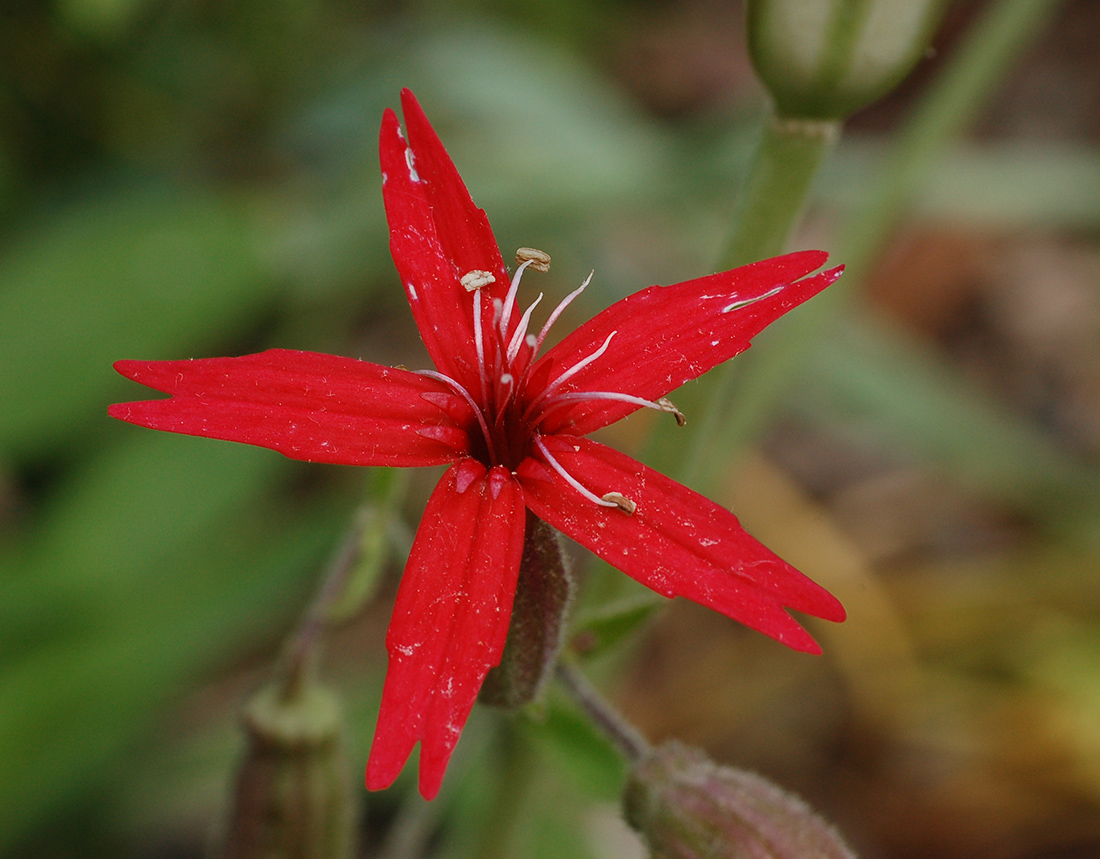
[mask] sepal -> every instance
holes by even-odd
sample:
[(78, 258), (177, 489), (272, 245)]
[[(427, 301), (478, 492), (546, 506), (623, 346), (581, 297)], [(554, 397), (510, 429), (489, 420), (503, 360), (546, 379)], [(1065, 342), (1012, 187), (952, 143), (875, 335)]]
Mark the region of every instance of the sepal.
[(872, 0), (863, 3), (852, 0), (751, 0), (747, 3), (748, 41), (755, 70), (775, 100), (779, 116), (794, 119), (842, 119), (891, 91), (925, 55), (946, 3), (941, 0)]
[(757, 775), (716, 764), (701, 751), (673, 741), (655, 748), (634, 767), (624, 793), (624, 812), (627, 822), (644, 836), (655, 859), (855, 859), (855, 854), (844, 844), (839, 834), (803, 801)]

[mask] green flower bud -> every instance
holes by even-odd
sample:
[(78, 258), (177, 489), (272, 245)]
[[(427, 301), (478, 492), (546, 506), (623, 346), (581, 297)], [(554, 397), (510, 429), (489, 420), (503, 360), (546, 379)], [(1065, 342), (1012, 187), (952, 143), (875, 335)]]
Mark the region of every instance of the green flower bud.
[(813, 812), (805, 802), (758, 776), (715, 764), (701, 752), (673, 741), (656, 748), (640, 760), (631, 775), (624, 795), (625, 819), (647, 839), (653, 859), (855, 859), (836, 831)]
[(342, 747), (342, 716), (336, 696), (320, 687), (306, 682), (286, 690), (285, 684), (273, 683), (256, 694), (247, 706), (243, 719), (249, 746), (237, 776), (233, 810), (225, 852), (226, 859), (346, 859), (352, 855), (354, 815), (350, 785)]
[(560, 646), (564, 619), (573, 594), (573, 581), (560, 535), (551, 527), (528, 511), (526, 533), (509, 631), (501, 663), (487, 674), (478, 699), (490, 705), (515, 709), (532, 701), (556, 659)]
[(749, 46), (756, 72), (773, 96), (779, 115), (791, 118), (842, 119), (890, 91), (908, 74), (927, 49), (945, 6), (944, 0), (750, 0), (747, 4)]

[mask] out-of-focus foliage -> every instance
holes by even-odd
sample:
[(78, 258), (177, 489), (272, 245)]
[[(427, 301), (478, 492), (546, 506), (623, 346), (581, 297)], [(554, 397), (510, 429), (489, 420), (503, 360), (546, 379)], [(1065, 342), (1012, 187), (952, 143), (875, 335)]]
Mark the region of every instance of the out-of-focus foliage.
[[(307, 599), (319, 570), (360, 502), (378, 503), (377, 480), (358, 470), (290, 463), (267, 451), (142, 431), (107, 419), (107, 403), (146, 395), (111, 372), (112, 360), (238, 354), (271, 346), (318, 349), (416, 367), (425, 362), (389, 260), (376, 158), (380, 114), (405, 85), (416, 91), (508, 253), (520, 244), (544, 248), (555, 260), (537, 288), (561, 297), (596, 267), (577, 320), (636, 288), (712, 271), (756, 130), (761, 96), (748, 68), (738, 5), (708, 0), (578, 0), (352, 3), (347, 0), (14, 0), (0, 15), (0, 856), (201, 856), (218, 827), (240, 743), (233, 720)], [(865, 279), (852, 314), (814, 346), (759, 442), (773, 465), (747, 468), (717, 456), (714, 474), (748, 526), (846, 599), (850, 621), (821, 633), (826, 658), (803, 658), (683, 606), (651, 616), (623, 576), (588, 571), (572, 643), (654, 741), (671, 735), (793, 787), (840, 825), (863, 857), (1094, 855), (1100, 847), (1100, 559), (1096, 523), (1100, 483), (1100, 67), (1094, 59), (1100, 16), (1091, 0), (1066, 1), (957, 144), (950, 144)], [(363, 849), (373, 856), (638, 856), (614, 809), (623, 773), (602, 740), (554, 692), (516, 721), (477, 709), (437, 802), (423, 805), (405, 776), (390, 793), (365, 797)], [(893, 100), (854, 119), (824, 172), (799, 246), (833, 246), (863, 210), (894, 150), (897, 129), (968, 35), (983, 2), (953, 3), (937, 51)], [(353, 770), (364, 762), (385, 662), (381, 631), (426, 489), (412, 474), (404, 510), (387, 510), (371, 558), (388, 558), (376, 602), (330, 642), (326, 672), (348, 702)], [(642, 415), (626, 423), (617, 444), (640, 447), (651, 421)]]

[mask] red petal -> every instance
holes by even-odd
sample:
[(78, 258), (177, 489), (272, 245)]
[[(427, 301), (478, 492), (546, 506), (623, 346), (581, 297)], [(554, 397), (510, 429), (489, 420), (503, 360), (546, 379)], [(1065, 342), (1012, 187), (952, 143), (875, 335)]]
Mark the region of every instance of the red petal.
[[(115, 418), (155, 429), (246, 443), (276, 450), (293, 459), (351, 465), (422, 466), (451, 462), (468, 451), (468, 438), (453, 416), (470, 410), (440, 382), (415, 373), (348, 358), (290, 350), (272, 350), (244, 357), (169, 361), (119, 361), (114, 366), (122, 375), (156, 390), (173, 395), (171, 399), (115, 404), (108, 411)], [(445, 411), (439, 395), (448, 394), (452, 402)]]
[[(405, 143), (397, 116), (389, 110), (384, 114), (380, 143), (384, 203), (391, 234), (391, 251), (422, 337), (436, 366), (474, 392), (479, 386), (473, 335), (473, 299), (459, 281), (470, 270), (488, 271), (496, 280), (484, 289), (483, 318), (486, 331), (492, 323), (494, 297), (504, 298), (510, 282), (485, 213), (476, 207), (451, 160), (412, 94), (406, 90), (401, 94), (410, 142)], [(488, 350), (494, 348), (496, 339), (485, 337)]]
[(507, 292), (509, 281), (498, 246), (485, 213), (474, 204), (462, 179), (415, 97), (409, 89), (401, 92), (403, 112), (410, 144), (415, 154), (414, 165), (426, 190), (440, 240), (447, 256), (462, 274), (474, 269), (488, 271), (496, 277), (496, 282), (489, 287), (492, 296), (503, 298)]
[[(533, 384), (545, 384), (596, 351), (614, 331), (607, 352), (570, 378), (559, 391), (612, 391), (655, 400), (746, 349), (752, 337), (789, 310), (821, 291), (840, 276), (841, 267), (801, 280), (797, 280), (823, 265), (828, 255), (819, 251), (805, 251), (767, 260), (722, 273), (666, 287), (649, 287), (616, 303), (565, 338), (539, 361), (530, 373)], [(606, 400), (591, 400), (557, 408), (548, 415), (541, 428), (549, 434), (568, 427), (570, 433), (584, 435), (630, 414), (637, 406)]]
[(665, 596), (682, 596), (717, 610), (797, 650), (821, 653), (813, 639), (783, 610), (784, 606), (829, 620), (844, 620), (845, 610), (835, 598), (746, 533), (731, 512), (624, 455), (588, 439), (560, 436), (543, 438), (551, 453), (570, 474), (599, 497), (615, 491), (637, 504), (633, 514), (599, 506), (586, 499), (556, 474), (548, 481), (546, 466), (527, 460), (518, 471), (527, 504), (535, 514), (632, 577)]
[(403, 575), (387, 637), (389, 660), (379, 718), (366, 773), (366, 786), (373, 791), (389, 786), (401, 770), (415, 743), (420, 740), (420, 791), (427, 800), (436, 795), (448, 761), (487, 672), (500, 661), (508, 629), (524, 537), (525, 513), (522, 491), (510, 474), (500, 466), (487, 473), (482, 465), (469, 458), (450, 469), (437, 486), (428, 503)]

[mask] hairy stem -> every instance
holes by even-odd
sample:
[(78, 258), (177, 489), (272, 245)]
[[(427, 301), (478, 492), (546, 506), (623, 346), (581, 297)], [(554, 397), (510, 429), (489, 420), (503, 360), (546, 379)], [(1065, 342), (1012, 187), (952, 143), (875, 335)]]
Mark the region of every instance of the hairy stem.
[(599, 693), (576, 667), (565, 662), (559, 662), (556, 668), (556, 676), (564, 688), (583, 711), (608, 737), (629, 763), (637, 763), (650, 753), (650, 745), (635, 727), (631, 724)]

